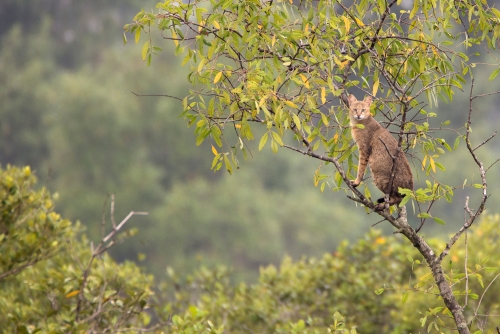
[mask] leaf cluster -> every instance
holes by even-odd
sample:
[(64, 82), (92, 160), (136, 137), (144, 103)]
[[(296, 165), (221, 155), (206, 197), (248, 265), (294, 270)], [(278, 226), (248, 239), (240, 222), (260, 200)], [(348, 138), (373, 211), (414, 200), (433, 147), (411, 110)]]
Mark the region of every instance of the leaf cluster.
[[(54, 333), (85, 332), (92, 333), (113, 332), (127, 328), (142, 328), (149, 324), (151, 317), (145, 311), (149, 306), (148, 302), (152, 292), (152, 276), (144, 274), (134, 263), (117, 264), (107, 253), (94, 262), (89, 262), (92, 254), (89, 241), (84, 237), (80, 239), (81, 231), (79, 224), (73, 225), (54, 211), (53, 199), (46, 189), (35, 190), (36, 178), (32, 175), (30, 167), (19, 168), (8, 166), (5, 170), (0, 170), (0, 201), (1, 218), (0, 250), (2, 254), (0, 265), (0, 279), (2, 283), (2, 289), (0, 301), (0, 320), (2, 333), (32, 333), (41, 332)], [(92, 264), (85, 268), (88, 263)]]
[[(361, 240), (353, 244), (343, 243), (333, 254), (326, 254), (320, 258), (304, 258), (297, 262), (286, 257), (278, 267), (270, 266), (261, 268), (258, 284), (231, 284), (230, 271), (225, 267), (220, 266), (211, 270), (203, 267), (187, 277), (180, 276), (171, 268), (166, 269), (170, 281), (162, 284), (162, 304), (170, 300), (165, 309), (168, 314), (174, 314), (170, 328), (174, 333), (202, 328), (208, 333), (244, 333), (248, 332), (271, 333), (335, 333), (332, 326), (342, 313), (342, 323), (352, 331), (394, 333), (410, 332), (433, 333), (446, 332), (454, 325), (448, 310), (442, 306), (442, 301), (427, 265), (414, 248), (405, 244), (401, 238), (384, 236), (378, 231), (372, 231)], [(496, 297), (499, 291), (498, 278), (500, 259), (491, 242), (498, 238), (498, 216), (490, 216), (479, 222), (468, 236), (466, 248), (462, 239), (450, 256), (451, 260), (445, 272), (445, 277), (453, 287), (454, 294), (464, 307), (471, 331), (482, 333), (494, 332), (495, 322), (487, 315), (497, 315), (500, 305)], [(442, 246), (442, 242), (432, 238), (428, 241), (434, 246)], [(477, 253), (470, 252), (466, 257), (467, 249), (480, 249)], [(488, 246), (482, 247), (484, 238), (487, 238)]]
[[(239, 157), (248, 155), (248, 142), (256, 138), (256, 128), (264, 129), (259, 140), (259, 150), (269, 144), (274, 153), (282, 146), (329, 163), (333, 158), (346, 173), (334, 172), (315, 179), (315, 184), (340, 189), (343, 181), (356, 174), (354, 160), (355, 150), (349, 134), (349, 122), (346, 110), (347, 92), (361, 92), (378, 97), (372, 112), (383, 115), (383, 123), (399, 136), (399, 144), (434, 179), (438, 170), (446, 171), (445, 166), (437, 159), (452, 147), (443, 139), (433, 133), (443, 130), (449, 120), (433, 127), (432, 120), (437, 114), (424, 109), (437, 105), (438, 100), (451, 101), (456, 91), (462, 89), (476, 64), (470, 59), (477, 53), (468, 53), (468, 49), (478, 45), (494, 49), (500, 32), (498, 11), (484, 2), (414, 1), (411, 10), (402, 9), (400, 1), (392, 2), (364, 0), (347, 4), (329, 1), (273, 2), (246, 1), (242, 2), (197, 0), (186, 4), (168, 0), (157, 5), (158, 14), (142, 11), (135, 16), (133, 22), (125, 26), (125, 31), (134, 33), (138, 43), (142, 31), (148, 34), (147, 49), (153, 44), (149, 30), (156, 26), (164, 39), (173, 41), (176, 52), (190, 68), (188, 79), (194, 88), (183, 99), (183, 114), (190, 125), (194, 125), (198, 144), (209, 138), (214, 153), (213, 170), (225, 169), (231, 173), (239, 164)], [(442, 197), (451, 202), (453, 187), (438, 182), (441, 188), (429, 194), (425, 188), (411, 198), (419, 202), (433, 202)], [(465, 131), (454, 128), (456, 135), (455, 150)]]

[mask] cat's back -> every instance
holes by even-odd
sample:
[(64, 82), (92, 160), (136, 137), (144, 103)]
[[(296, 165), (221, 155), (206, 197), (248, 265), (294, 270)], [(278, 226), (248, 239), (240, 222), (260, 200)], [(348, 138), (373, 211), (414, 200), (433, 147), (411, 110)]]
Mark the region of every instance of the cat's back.
[(379, 126), (373, 133), (370, 144), (371, 152), (368, 163), (373, 175), (375, 185), (384, 192), (388, 192), (388, 185), (393, 169), (394, 162), (396, 165), (392, 192), (397, 191), (398, 187), (410, 189), (413, 189), (413, 178), (411, 168), (404, 152), (398, 148), (398, 142), (390, 133), (387, 129), (378, 124)]

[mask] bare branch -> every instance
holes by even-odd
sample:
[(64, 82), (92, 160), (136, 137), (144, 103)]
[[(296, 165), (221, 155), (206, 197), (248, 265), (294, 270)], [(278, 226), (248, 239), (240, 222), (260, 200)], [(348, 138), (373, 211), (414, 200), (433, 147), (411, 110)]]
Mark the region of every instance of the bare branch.
[(113, 229), (107, 236), (102, 239), (95, 249), (92, 249), (92, 254), (86, 268), (83, 273), (82, 281), (79, 292), (77, 305), (75, 311), (75, 320), (78, 321), (80, 320), (80, 314), (85, 297), (84, 296), (84, 291), (88, 282), (88, 278), (94, 259), (108, 249), (114, 244), (114, 239), (106, 245), (104, 244), (115, 237), (117, 233), (124, 225), (133, 215), (148, 215), (148, 212), (136, 212), (132, 211), (115, 227)]
[(487, 291), (493, 283), (500, 275), (500, 273), (496, 275), (483, 292), (481, 296), (475, 311), (474, 314), (475, 317), (479, 316), (478, 315), (478, 311), (481, 304), (484, 296)]
[(499, 160), (500, 162), (500, 159), (498, 159), (494, 161), (485, 171), (486, 174), (490, 168), (494, 166), (492, 165), (495, 165)]
[(487, 190), (487, 185), (484, 167), (483, 168), (483, 163), (479, 161), (471, 145), (470, 139), (471, 127), (472, 122), (471, 117), (473, 109), (472, 104), (474, 99), (472, 95), (473, 90), (474, 86), (474, 78), (471, 82), (470, 95), (470, 99), (468, 116), (468, 120), (466, 124), (466, 132), (465, 141), (469, 152), (473, 159), (479, 167), (482, 183), (482, 198), (478, 208), (474, 213), (469, 207), (469, 197), (467, 197), (464, 208), (467, 212), (469, 214), (469, 218), (460, 229), (450, 240), (447, 244), (444, 251), (439, 255), (439, 259), (441, 262), (449, 252), (451, 248), (461, 235), (463, 233), (472, 225), (477, 217), (484, 211), (487, 199), (488, 199)]
[(468, 252), (467, 235), (467, 231), (465, 231), (465, 252), (464, 267), (466, 287), (465, 288), (465, 297), (464, 308), (467, 306), (468, 298), (469, 276), (468, 278), (468, 265), (467, 267), (468, 259)]
[(496, 136), (497, 132), (495, 131), (490, 137), (474, 148), (472, 151), (475, 151), (476, 150), (488, 142), (494, 137)]

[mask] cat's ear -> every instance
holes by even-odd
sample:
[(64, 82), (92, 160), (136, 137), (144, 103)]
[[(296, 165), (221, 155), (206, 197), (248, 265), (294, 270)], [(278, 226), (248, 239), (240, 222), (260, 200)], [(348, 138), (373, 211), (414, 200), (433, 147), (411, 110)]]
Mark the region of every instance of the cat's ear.
[(357, 102), (357, 100), (355, 96), (351, 94), (348, 96), (348, 100), (349, 104), (356, 102)]
[(372, 103), (373, 101), (372, 97), (371, 96), (367, 96), (364, 98), (364, 102)]

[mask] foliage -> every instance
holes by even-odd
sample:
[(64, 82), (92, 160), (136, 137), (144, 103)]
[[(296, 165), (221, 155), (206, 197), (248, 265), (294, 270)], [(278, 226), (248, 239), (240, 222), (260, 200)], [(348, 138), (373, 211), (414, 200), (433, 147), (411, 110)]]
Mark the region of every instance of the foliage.
[[(128, 261), (119, 265), (99, 249), (105, 244), (90, 247), (86, 237), (79, 238), (80, 227), (60, 218), (53, 210), (52, 198), (45, 189), (36, 191), (32, 188), (36, 181), (29, 168), (9, 167), (2, 171), (2, 239), (0, 245), (2, 251), (0, 317), (3, 332), (27, 333), (37, 331), (59, 333), (86, 331), (90, 333), (144, 328), (149, 325), (156, 309), (156, 320), (170, 319), (167, 324), (158, 323), (157, 330), (167, 325), (172, 333), (336, 333), (377, 332), (390, 333), (413, 332), (438, 332), (450, 327), (450, 319), (436, 295), (429, 269), (417, 251), (398, 236), (384, 236), (381, 231), (373, 230), (354, 244), (344, 242), (332, 253), (319, 258), (304, 258), (295, 262), (287, 256), (278, 268), (272, 265), (261, 268), (258, 283), (234, 283), (226, 266), (210, 270), (204, 267), (187, 277), (179, 276), (173, 268), (167, 268), (169, 282), (161, 283), (156, 298), (153, 292), (153, 278)], [(500, 255), (495, 248), (500, 232), (497, 227), (500, 220), (499, 215), (486, 217), (468, 232), (467, 239), (462, 238), (452, 252), (446, 274), (474, 330), (487, 333), (493, 331), (496, 324), (486, 316), (498, 314), (500, 305), (496, 297), (500, 292), (497, 280)], [(442, 242), (432, 238), (428, 244), (442, 247)], [(467, 266), (467, 275), (462, 271)]]
[[(432, 202), (442, 199), (452, 200), (454, 188), (439, 181), (438, 171), (447, 169), (438, 159), (447, 151), (452, 151), (465, 137), (464, 131), (456, 130), (455, 142), (450, 144), (433, 132), (443, 128), (449, 121), (434, 124), (436, 113), (425, 111), (423, 96), (431, 107), (441, 100), (450, 101), (457, 89), (461, 89), (477, 64), (471, 59), (479, 54), (466, 51), (476, 44), (495, 49), (500, 30), (500, 12), (484, 3), (414, 1), (411, 11), (400, 7), (400, 1), (361, 1), (348, 5), (329, 1), (275, 2), (218, 2), (199, 0), (184, 5), (172, 0), (157, 4), (159, 14), (141, 12), (124, 29), (134, 34), (136, 42), (155, 25), (166, 38), (174, 42), (177, 54), (184, 55), (184, 64), (191, 64), (188, 78), (194, 87), (183, 100), (184, 115), (196, 128), (197, 144), (209, 137), (215, 154), (212, 169), (217, 170), (223, 167), (231, 172), (247, 152), (245, 141), (257, 139), (261, 149), (269, 143), (274, 153), (281, 146), (321, 159), (323, 153), (341, 163), (346, 175), (339, 171), (317, 173), (315, 183), (324, 188), (332, 176), (334, 189), (342, 188), (342, 178), (354, 175), (354, 148), (350, 143), (347, 115), (345, 111), (346, 91), (358, 91), (378, 96), (373, 112), (382, 114), (400, 135), (403, 150), (411, 149), (415, 164), (425, 170), (428, 179), (426, 185), (407, 196), (421, 203)], [(147, 35), (147, 40), (143, 47), (143, 58), (150, 62), (157, 50), (151, 35)], [(257, 125), (268, 129), (260, 138), (254, 138)], [(238, 133), (233, 138), (225, 136), (225, 132)], [(306, 151), (299, 151), (299, 146), (306, 146)], [(441, 218), (435, 217), (435, 222), (444, 222)]]
[[(165, 300), (174, 300), (164, 309), (167, 314), (174, 314), (171, 328), (174, 332), (194, 327), (197, 323), (210, 321), (214, 328), (222, 327), (228, 333), (293, 333), (296, 328), (306, 333), (326, 333), (338, 311), (343, 315), (346, 326), (354, 328), (361, 333), (371, 332), (390, 333), (437, 333), (451, 327), (449, 314), (441, 305), (428, 268), (414, 248), (407, 244), (399, 237), (383, 235), (374, 229), (361, 240), (351, 245), (345, 242), (332, 254), (325, 254), (321, 259), (305, 258), (295, 262), (286, 257), (279, 267), (270, 266), (261, 268), (259, 282), (249, 285), (242, 283), (235, 285), (230, 283), (230, 272), (224, 266), (213, 269), (202, 268), (183, 280), (172, 268), (167, 270), (171, 281), (162, 287)], [(467, 261), (469, 276), (464, 275), (465, 248), (462, 243), (451, 255), (452, 263), (447, 270), (448, 277), (455, 285), (455, 291), (465, 309), (473, 330), (488, 333), (494, 331), (495, 324), (484, 315), (497, 315), (500, 304), (497, 298), (500, 288), (497, 280), (500, 257), (493, 243), (484, 244), (484, 237), (490, 242), (500, 237), (497, 227), (500, 216), (490, 217), (482, 220), (468, 235), (468, 249), (479, 249), (478, 253), (470, 252)], [(463, 290), (466, 286), (470, 289), (467, 304)], [(441, 243), (436, 239), (431, 239), (430, 244)]]
[[(471, 135), (475, 100), (496, 93), (474, 94), (474, 69), (480, 56), (478, 52), (470, 53), (475, 45), (494, 51), (500, 31), (500, 11), (484, 2), (413, 1), (412, 10), (400, 9), (401, 1), (360, 0), (349, 3), (327, 1), (275, 2), (247, 1), (243, 2), (198, 0), (186, 4), (173, 0), (157, 4), (158, 14), (139, 12), (123, 29), (133, 34), (136, 44), (144, 31), (148, 37), (142, 48), (142, 57), (148, 64), (161, 49), (155, 45), (149, 30), (154, 26), (175, 45), (176, 53), (184, 55), (183, 63), (191, 65), (188, 79), (194, 88), (182, 99), (185, 119), (196, 127), (197, 145), (209, 138), (214, 156), (212, 170), (226, 169), (230, 173), (238, 167), (241, 157), (246, 157), (248, 149), (246, 142), (256, 139), (256, 128), (266, 131), (259, 139), (259, 150), (269, 142), (273, 153), (282, 147), (333, 165), (335, 169), (324, 174), (319, 166), (314, 176), (314, 182), (323, 191), (328, 184), (335, 190), (346, 189), (354, 194), (348, 198), (365, 206), (367, 211), (377, 211), (416, 247), (431, 270), (432, 277), (459, 333), (470, 333), (463, 310), (453, 293), (454, 282), (446, 279), (442, 262), (456, 242), (484, 211), (488, 197), (486, 174), (489, 170), (475, 151), (493, 138), (496, 133), (472, 145)], [(397, 219), (390, 210), (376, 210), (367, 187), (361, 191), (350, 181), (356, 173), (353, 161), (355, 148), (349, 135), (349, 119), (347, 115), (348, 94), (360, 91), (378, 98), (371, 111), (384, 117), (381, 122), (398, 135), (398, 147), (410, 155), (414, 165), (421, 166), (424, 185), (416, 189), (398, 189), (405, 196), (399, 206), (404, 207), (410, 200), (421, 221), (420, 227), (414, 229), (408, 222), (406, 208), (399, 209)], [(479, 170), (480, 183), (463, 183), (462, 188), (469, 186), (479, 200), (476, 209), (470, 209), (468, 195), (465, 201), (466, 218), (462, 227), (450, 239), (442, 251), (432, 248), (418, 233), (427, 219), (444, 226), (447, 222), (431, 209), (435, 202), (444, 199), (451, 204), (456, 186), (444, 184), (436, 173), (447, 169), (438, 159), (447, 151), (454, 152), (461, 142), (466, 142), (468, 161)], [(439, 99), (449, 103), (457, 90), (461, 90), (468, 79), (470, 83), (469, 104), (465, 126), (452, 129), (456, 134), (453, 147), (442, 137), (443, 129), (452, 121), (432, 121), (438, 114), (427, 110), (426, 103), (431, 107), (437, 105)], [(488, 79), (493, 80), (500, 71), (497, 57)]]
[(53, 201), (45, 188), (35, 193), (32, 188), (37, 179), (32, 176), (30, 166), (22, 169), (8, 166), (6, 170), (0, 170), (1, 177), (0, 182), (1, 213), (0, 228), (0, 249), (2, 256), (0, 262), (1, 278), (16, 274), (23, 269), (36, 263), (41, 260), (52, 257), (61, 250), (65, 242), (65, 237), (70, 231), (70, 224), (67, 220), (63, 220), (57, 213), (53, 212)]
[[(484, 216), (479, 223), (469, 230), (466, 236), (462, 237), (450, 254), (450, 259), (444, 266), (446, 273), (446, 279), (452, 284), (454, 293), (463, 307), (472, 332), (490, 333), (495, 331), (498, 324), (495, 320), (500, 311), (500, 304), (497, 297), (500, 293), (500, 286), (498, 281), (500, 264), (500, 256), (496, 249), (497, 240), (500, 236), (498, 225), (500, 221), (500, 216)], [(408, 292), (407, 301), (403, 311), (403, 319), (409, 319), (415, 315), (415, 310), (419, 310), (421, 327), (428, 328), (428, 332), (437, 332), (436, 328), (442, 329), (452, 326), (448, 313), (442, 306), (440, 298), (433, 298), (437, 293), (428, 269), (424, 262), (409, 258), (414, 268), (415, 277), (407, 286)], [(443, 247), (443, 243), (435, 238), (431, 243), (438, 246)]]
[(144, 274), (133, 262), (118, 264), (104, 253), (100, 259), (92, 262), (91, 248), (88, 240), (84, 237), (80, 239), (80, 226), (63, 219), (55, 212), (52, 198), (45, 188), (37, 191), (33, 188), (36, 182), (29, 167), (20, 168), (8, 166), (6, 170), (1, 170), (0, 208), (2, 213), (0, 250), (2, 254), (0, 266), (0, 278), (2, 285), (0, 304), (0, 320), (2, 333), (31, 333), (39, 331), (49, 333), (63, 333), (76, 332), (99, 333), (133, 327), (140, 328), (148, 324), (151, 317), (144, 311), (149, 308), (148, 300), (152, 294), (152, 276)]
[[(345, 321), (347, 327), (355, 327), (360, 333), (377, 331), (389, 333), (394, 323), (388, 320), (397, 308), (395, 294), (390, 293), (380, 296), (373, 293), (381, 284), (394, 285), (401, 285), (407, 280), (412, 268), (404, 256), (405, 247), (399, 243), (393, 243), (393, 238), (387, 239), (375, 230), (355, 245), (342, 244), (334, 254), (327, 254), (320, 258), (303, 259), (294, 263), (290, 258), (285, 258), (278, 269), (273, 266), (261, 268), (259, 282), (252, 285), (240, 284), (233, 287), (229, 282), (227, 269), (222, 268), (212, 271), (203, 268), (183, 282), (178, 278), (173, 270), (168, 271), (175, 287), (180, 287), (175, 290), (175, 302), (166, 310), (174, 312), (179, 309), (186, 309), (183, 320), (195, 314), (202, 314), (216, 326), (224, 325), (224, 329), (231, 333), (288, 333), (292, 332), (325, 333), (337, 317), (337, 311), (346, 316)], [(301, 330), (293, 331), (294, 327)]]

